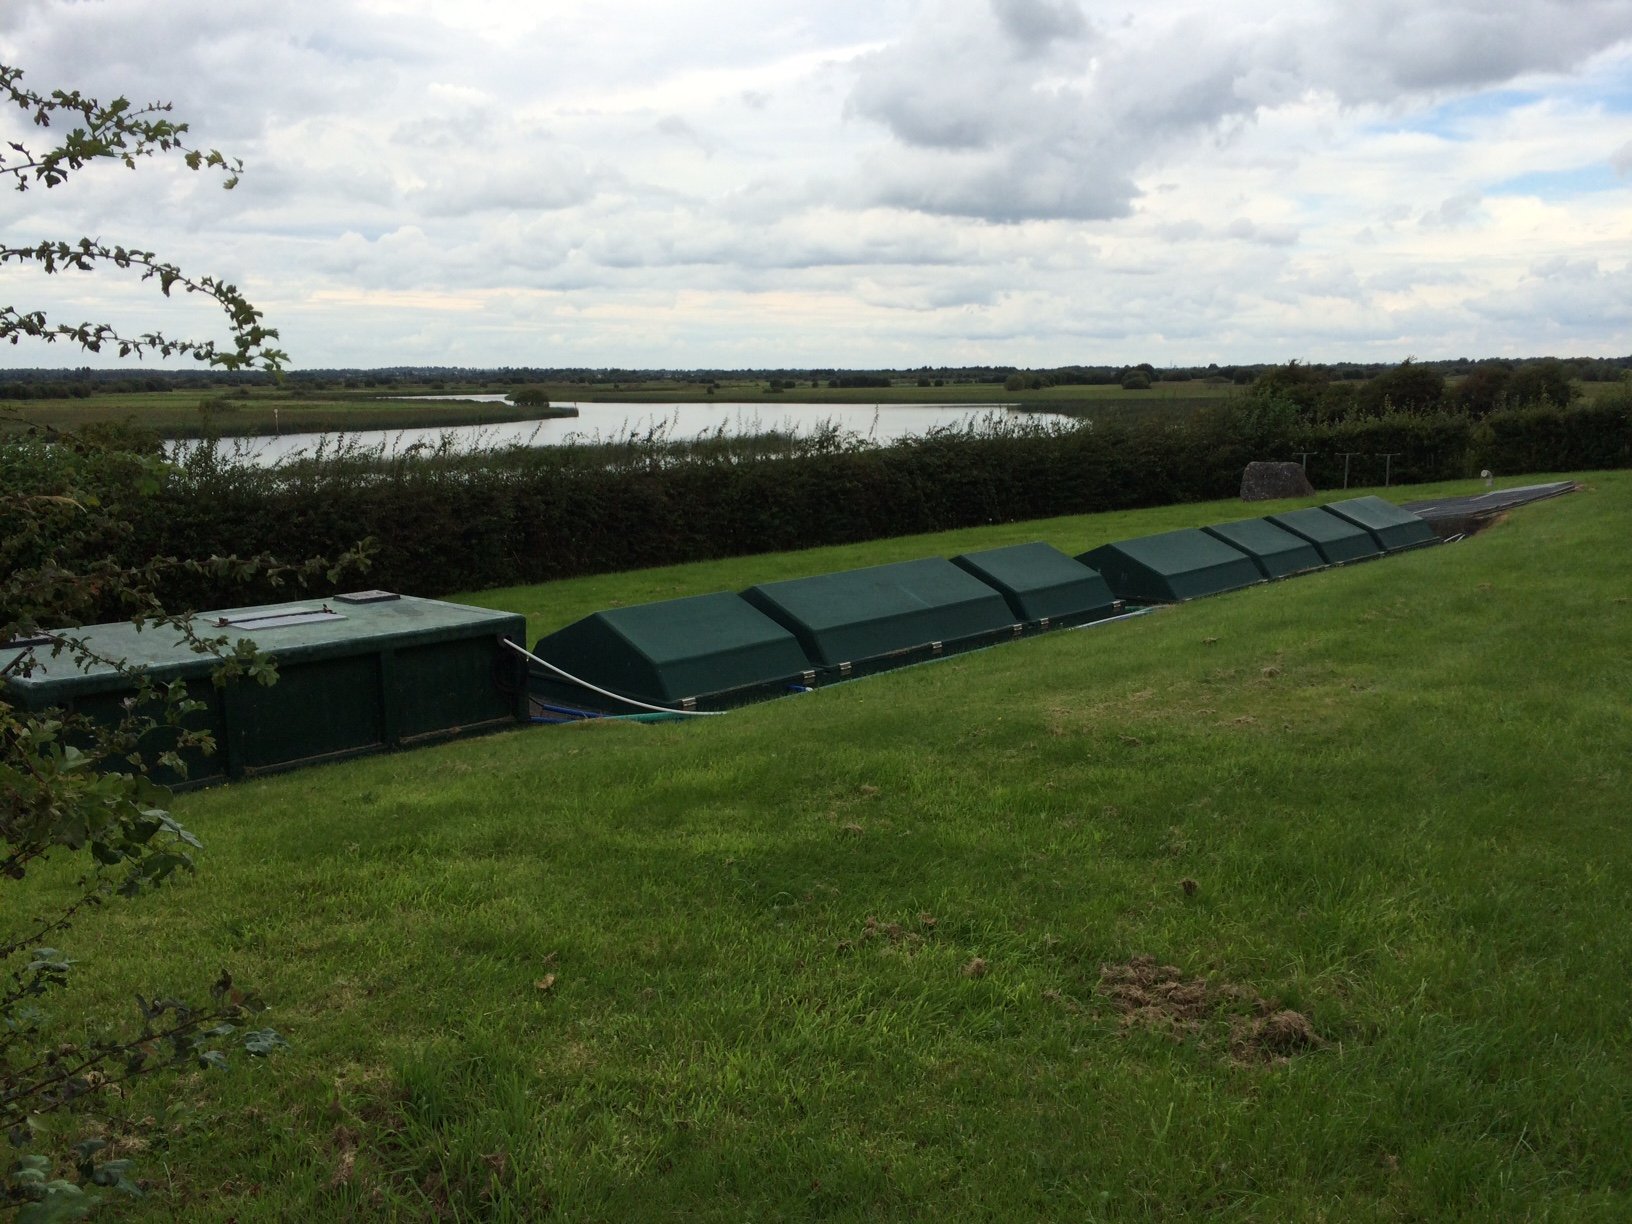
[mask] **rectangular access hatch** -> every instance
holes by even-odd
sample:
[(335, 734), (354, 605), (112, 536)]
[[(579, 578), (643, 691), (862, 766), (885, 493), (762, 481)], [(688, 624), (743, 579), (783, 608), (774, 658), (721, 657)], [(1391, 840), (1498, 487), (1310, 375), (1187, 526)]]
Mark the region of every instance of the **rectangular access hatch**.
[(1384, 551), (1365, 529), (1346, 519), (1330, 512), (1324, 507), (1310, 507), (1268, 516), (1268, 521), (1301, 537), (1313, 544), (1329, 564), (1339, 564), (1361, 560), (1379, 555)]
[(1324, 507), (1329, 512), (1367, 531), (1381, 548), (1389, 553), (1438, 543), (1439, 539), (1429, 523), (1417, 515), (1376, 496), (1368, 496), (1330, 504)]
[[(603, 611), (584, 618), (539, 640), (533, 653), (571, 675), (617, 695), (652, 704), (672, 704), (689, 698), (706, 699), (760, 687), (782, 691), (800, 681), (812, 664), (791, 632), (733, 593), (717, 593)], [(595, 697), (560, 677), (534, 675), (535, 692), (594, 703)]]
[(1080, 555), (1077, 559), (1100, 573), (1120, 600), (1141, 603), (1173, 603), (1249, 586), (1263, 580), (1258, 568), (1243, 550), (1193, 527), (1104, 545)]
[(1276, 579), (1323, 567), (1327, 563), (1313, 545), (1303, 538), (1262, 518), (1205, 527), (1201, 530), (1248, 554), (1265, 579)]
[(951, 562), (1002, 593), (1017, 621), (1040, 625), (1050, 623), (1060, 626), (1083, 624), (1115, 614), (1117, 599), (1102, 576), (1079, 561), (1042, 541), (958, 555)]
[(742, 597), (792, 633), (815, 664), (836, 666), (918, 651), (930, 655), (929, 643), (940, 641), (946, 651), (962, 648), (1011, 631), (1016, 618), (1001, 593), (945, 558), (928, 558), (824, 575), (762, 584), (742, 592)]

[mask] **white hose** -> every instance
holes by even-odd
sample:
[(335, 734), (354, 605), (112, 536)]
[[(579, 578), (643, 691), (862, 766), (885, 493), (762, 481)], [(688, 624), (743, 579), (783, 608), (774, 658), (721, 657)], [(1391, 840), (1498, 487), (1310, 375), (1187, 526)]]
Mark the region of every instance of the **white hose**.
[(652, 705), (601, 688), (575, 676), (539, 657), (508, 639), (500, 639), (502, 643), (523, 656), (565, 679), (597, 694), (646, 711), (683, 717), (697, 717), (718, 716), (726, 711), (687, 711)]
[(1072, 631), (1088, 629), (1150, 614), (1158, 610), (1156, 606), (1146, 606), (1109, 617), (1100, 619), (1069, 627)]

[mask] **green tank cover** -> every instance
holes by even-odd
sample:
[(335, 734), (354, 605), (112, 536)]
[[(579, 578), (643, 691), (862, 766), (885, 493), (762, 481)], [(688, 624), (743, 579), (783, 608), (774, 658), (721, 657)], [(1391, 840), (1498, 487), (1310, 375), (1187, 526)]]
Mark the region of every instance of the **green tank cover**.
[(593, 614), (539, 640), (533, 653), (575, 676), (617, 694), (653, 704), (669, 703), (752, 686), (794, 681), (812, 665), (793, 634), (734, 593), (717, 593), (610, 610)]
[(1431, 525), (1419, 516), (1379, 497), (1369, 496), (1326, 505), (1326, 510), (1366, 530), (1381, 548), (1389, 553), (1441, 542)]
[(1002, 593), (1015, 619), (1024, 622), (1048, 621), (1065, 625), (1088, 623), (1114, 614), (1116, 599), (1105, 580), (1093, 570), (1043, 541), (958, 555), (951, 562)]
[(1296, 534), (1313, 544), (1329, 564), (1340, 564), (1381, 555), (1382, 549), (1367, 531), (1348, 520), (1330, 512), (1324, 506), (1305, 508), (1268, 516), (1268, 521)]
[[(209, 679), (215, 661), (194, 651), (174, 630), (117, 623), (70, 631), (104, 657), (143, 668), (157, 681), (181, 680), (205, 707), (192, 722), (215, 733), (217, 752), (190, 760), (187, 785), (513, 724), (527, 715), (524, 673), (499, 639), (525, 643), (525, 619), (519, 615), (379, 592), (207, 613), (194, 618), (193, 629), (206, 638), (247, 639), (276, 660), (279, 679), (272, 687), (241, 680), (218, 689)], [(37, 665), (28, 676), (6, 678), (7, 699), (29, 711), (61, 707), (111, 722), (134, 685), (110, 664), (73, 665), (67, 653), (52, 659), (48, 650), (36, 650)], [(156, 753), (167, 747), (160, 732), (143, 748)], [(0, 668), (20, 653), (0, 649)]]
[(1323, 567), (1326, 563), (1318, 551), (1306, 540), (1264, 519), (1258, 518), (1205, 527), (1201, 530), (1247, 554), (1265, 579), (1276, 579)]
[(1184, 529), (1103, 545), (1076, 558), (1100, 573), (1120, 599), (1142, 603), (1178, 602), (1240, 588), (1263, 581), (1257, 566), (1243, 551), (1199, 529)]
[(813, 661), (826, 666), (864, 660), (937, 642), (949, 643), (1000, 631), (1016, 624), (1015, 617), (998, 591), (943, 558), (931, 558), (752, 586), (742, 597), (793, 633)]

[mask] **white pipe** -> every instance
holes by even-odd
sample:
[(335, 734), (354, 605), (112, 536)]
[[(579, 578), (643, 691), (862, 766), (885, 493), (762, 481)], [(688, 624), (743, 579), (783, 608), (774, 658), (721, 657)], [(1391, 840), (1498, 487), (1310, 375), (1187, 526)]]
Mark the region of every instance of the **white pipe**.
[(1069, 627), (1072, 631), (1088, 629), (1150, 614), (1158, 610), (1159, 605), (1141, 607), (1135, 610)]
[(571, 682), (595, 693), (628, 705), (651, 712), (686, 717), (718, 716), (726, 711), (687, 711), (652, 705), (603, 689), (575, 676), (539, 657), (508, 639), (500, 639), (502, 643), (531, 661), (540, 665)]

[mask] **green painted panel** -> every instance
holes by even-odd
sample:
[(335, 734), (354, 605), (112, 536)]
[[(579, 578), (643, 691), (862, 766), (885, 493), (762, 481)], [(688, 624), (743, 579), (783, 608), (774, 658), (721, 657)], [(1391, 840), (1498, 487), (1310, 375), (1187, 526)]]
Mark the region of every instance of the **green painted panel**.
[(385, 747), (384, 692), (380, 655), (375, 652), (279, 666), (279, 682), (270, 686), (239, 684), (227, 696), (228, 721), (234, 754), (248, 771)]
[(733, 593), (717, 593), (598, 612), (539, 640), (533, 653), (571, 674), (607, 690), (648, 703), (663, 704), (753, 686), (792, 682), (813, 665), (791, 632)]
[[(193, 748), (181, 753), (186, 770), (183, 774), (156, 763), (159, 756), (176, 748), (177, 732), (167, 727), (157, 726), (139, 741), (137, 749), (155, 781), (166, 786), (198, 785), (225, 777), (229, 763), (222, 691), (206, 679), (190, 679), (185, 682), (188, 699), (201, 702), (201, 709), (183, 717), (183, 725), (194, 731), (209, 731), (217, 748), (209, 755)], [(122, 691), (108, 691), (88, 695), (73, 702), (73, 711), (96, 722), (109, 725), (120, 721), (128, 694)], [(156, 703), (136, 711), (139, 717), (161, 717), (163, 707)], [(128, 761), (114, 760), (106, 763), (111, 770), (129, 769)]]
[(1100, 573), (1120, 599), (1141, 603), (1177, 602), (1253, 585), (1263, 579), (1256, 565), (1243, 551), (1198, 529), (1184, 529), (1103, 545), (1076, 558)]
[(1379, 497), (1368, 496), (1325, 505), (1325, 510), (1366, 530), (1382, 549), (1391, 552), (1439, 543), (1439, 537), (1424, 519)]
[(1383, 550), (1366, 530), (1347, 520), (1329, 512), (1325, 507), (1311, 507), (1269, 516), (1267, 520), (1307, 540), (1315, 546), (1328, 563), (1335, 564), (1350, 562), (1380, 555)]
[(517, 721), (518, 702), (524, 700), (527, 667), (524, 658), (497, 646), (490, 635), (400, 646), (382, 657), (391, 674), (387, 691), (393, 695), (386, 707), (387, 714), (395, 716), (395, 727), (386, 726), (388, 740), (404, 740), (446, 736)]
[(755, 586), (744, 592), (742, 597), (793, 633), (813, 661), (826, 665), (866, 660), (936, 642), (951, 643), (1011, 628), (1017, 621), (1001, 593), (943, 558), (931, 558)]
[(1042, 541), (964, 554), (951, 558), (953, 563), (999, 591), (1004, 596), (1016, 621), (1035, 622), (1045, 619), (1062, 624), (1085, 623), (1112, 615), (1117, 600), (1102, 576), (1075, 559)]
[(1324, 567), (1326, 563), (1314, 546), (1304, 539), (1264, 519), (1259, 518), (1206, 527), (1202, 530), (1247, 554), (1265, 578), (1274, 579)]
[[(207, 678), (216, 663), (194, 651), (175, 629), (112, 624), (69, 631), (101, 656), (143, 668), (158, 681), (181, 679), (209, 708), (196, 717), (214, 732), (219, 747), (216, 757), (192, 761), (188, 783), (398, 745), (405, 736), (448, 735), (517, 721), (526, 716), (526, 696), (519, 672), (500, 639), (523, 643), (526, 625), (523, 616), (410, 597), (365, 598), (335, 597), (200, 614), (191, 625), (201, 637), (251, 641), (276, 661), (280, 681), (271, 687), (241, 680), (218, 690)], [(40, 665), (28, 677), (9, 677), (4, 684), (8, 700), (31, 710), (61, 707), (109, 721), (134, 685), (111, 664), (75, 665), (69, 656), (35, 650)], [(21, 652), (0, 650), (0, 668)]]

